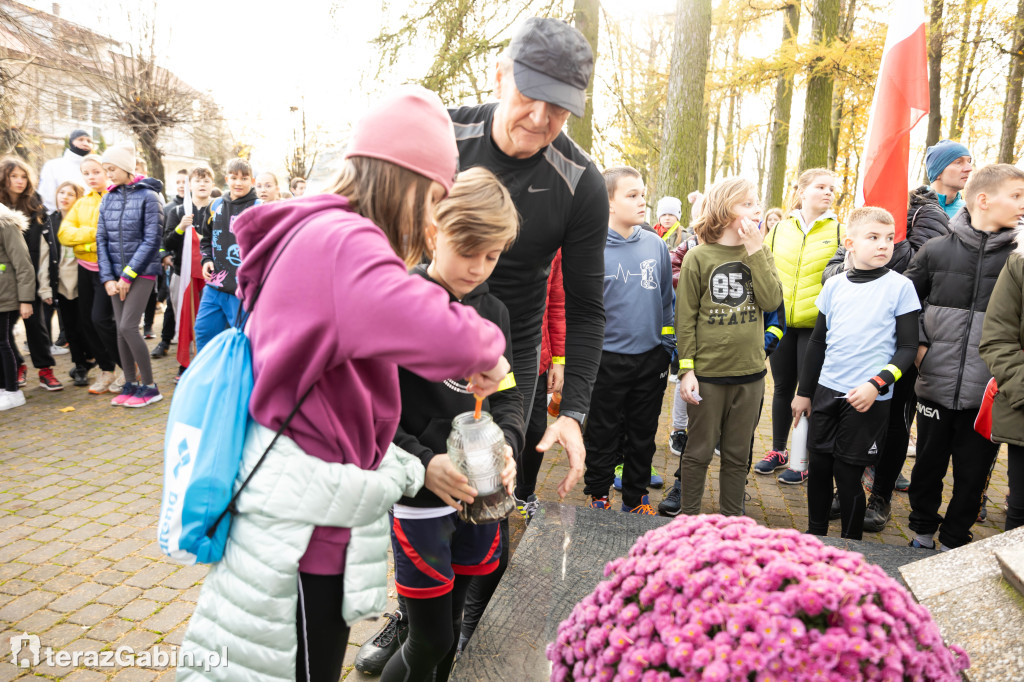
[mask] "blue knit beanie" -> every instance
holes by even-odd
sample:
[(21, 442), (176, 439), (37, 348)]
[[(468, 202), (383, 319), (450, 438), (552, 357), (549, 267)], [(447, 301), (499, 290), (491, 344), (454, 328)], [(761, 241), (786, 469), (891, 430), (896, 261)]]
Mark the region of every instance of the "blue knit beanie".
[(930, 182), (934, 182), (950, 163), (961, 157), (971, 157), (972, 155), (968, 148), (961, 143), (950, 140), (942, 140), (927, 149), (925, 155), (925, 162), (927, 174)]

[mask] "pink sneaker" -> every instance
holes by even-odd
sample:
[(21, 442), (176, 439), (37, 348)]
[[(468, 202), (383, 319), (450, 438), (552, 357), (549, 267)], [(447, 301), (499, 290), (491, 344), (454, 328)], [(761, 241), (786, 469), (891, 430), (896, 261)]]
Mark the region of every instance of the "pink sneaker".
[(125, 407), (132, 408), (140, 408), (162, 400), (162, 396), (159, 391), (156, 385), (149, 386), (140, 384), (135, 392), (124, 404)]
[(138, 384), (127, 382), (123, 385), (119, 394), (111, 400), (111, 405), (116, 406), (124, 406), (128, 400), (132, 397), (138, 388)]

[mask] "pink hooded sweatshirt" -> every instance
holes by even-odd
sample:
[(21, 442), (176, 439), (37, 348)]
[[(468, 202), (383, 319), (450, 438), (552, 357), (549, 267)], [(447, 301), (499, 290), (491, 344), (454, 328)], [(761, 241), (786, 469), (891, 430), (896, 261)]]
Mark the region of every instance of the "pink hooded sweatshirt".
[[(285, 432), (308, 454), (326, 461), (355, 464), (364, 469), (376, 469), (395, 433), (401, 410), (397, 369), (399, 364), (431, 381), (462, 377), (494, 367), (505, 348), (503, 332), (467, 306), (451, 302), (446, 290), (420, 277), (410, 276), (403, 261), (393, 251), (384, 233), (369, 220), (348, 210), (348, 200), (336, 195), (316, 195), (254, 207), (241, 215), (233, 225), (243, 261), (237, 272), (239, 294), (247, 308), (275, 256), (280, 254), (245, 329), (251, 341), (255, 382), (249, 413), (260, 424), (276, 431), (310, 385), (315, 386)], [(349, 529), (317, 526), (299, 567), (302, 572), (325, 575), (343, 573)], [(284, 249), (280, 248), (294, 228), (310, 218), (309, 224)]]

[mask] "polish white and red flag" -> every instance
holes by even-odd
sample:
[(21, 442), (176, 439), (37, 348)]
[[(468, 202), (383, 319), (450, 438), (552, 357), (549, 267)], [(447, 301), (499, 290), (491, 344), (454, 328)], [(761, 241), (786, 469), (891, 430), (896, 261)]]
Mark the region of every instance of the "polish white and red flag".
[[(177, 315), (177, 329), (178, 342), (176, 356), (179, 365), (186, 368), (190, 365), (191, 349), (194, 338), (195, 317), (198, 309), (204, 282), (202, 275), (199, 238), (194, 226), (188, 226), (184, 235), (181, 266), (177, 300), (174, 302)], [(183, 215), (193, 214), (193, 207), (188, 183), (186, 183), (183, 206)]]
[(906, 219), (909, 183), (910, 131), (929, 111), (926, 28), (923, 0), (892, 0), (885, 45), (878, 75), (869, 121), (856, 201), (856, 206), (878, 206), (886, 209), (893, 215), (896, 225), (896, 242), (906, 238)]

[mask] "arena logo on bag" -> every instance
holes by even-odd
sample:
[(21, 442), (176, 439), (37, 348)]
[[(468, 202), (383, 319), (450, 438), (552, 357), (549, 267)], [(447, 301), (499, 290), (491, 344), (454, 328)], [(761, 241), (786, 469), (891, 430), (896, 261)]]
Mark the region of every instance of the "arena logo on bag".
[[(172, 428), (171, 441), (178, 443), (174, 451), (178, 457), (171, 471), (175, 482), (181, 481), (187, 484), (191, 480), (192, 472), (202, 435), (202, 429), (180, 422), (176, 422)], [(158, 538), (162, 544), (166, 544), (172, 531), (180, 535), (180, 516), (178, 509), (182, 501), (181, 495), (176, 492), (171, 491), (168, 497), (168, 503), (160, 522), (158, 533)]]
[(136, 652), (132, 647), (122, 646), (114, 650), (100, 651), (57, 651), (41, 645), (39, 636), (23, 633), (9, 638), (11, 664), (18, 668), (26, 669), (42, 665), (53, 667), (80, 667), (100, 669), (121, 667), (160, 668), (171, 668), (186, 667), (196, 669), (202, 668), (205, 672), (228, 665), (228, 647), (221, 647), (219, 651), (210, 651), (200, 654), (190, 651), (182, 651), (178, 648), (155, 646), (151, 649)]

